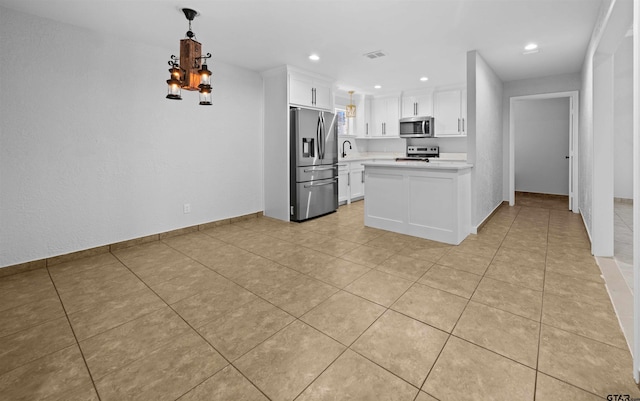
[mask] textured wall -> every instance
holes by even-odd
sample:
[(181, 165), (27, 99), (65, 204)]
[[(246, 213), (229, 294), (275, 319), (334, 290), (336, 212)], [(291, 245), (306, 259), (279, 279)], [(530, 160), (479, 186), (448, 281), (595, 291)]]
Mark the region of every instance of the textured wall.
[(476, 51), (467, 52), (467, 103), (468, 135), (467, 139), (468, 161), (474, 165), (472, 172), (472, 225), (477, 227), (503, 201), (503, 151), (502, 112), (503, 84), (492, 69)]
[[(0, 44), (3, 57), (0, 81), (0, 266), (6, 266), (262, 210), (262, 79), (257, 73), (213, 61), (213, 107), (199, 106), (197, 92), (184, 92), (182, 101), (165, 100), (168, 56), (178, 51), (179, 37), (165, 48), (152, 47), (128, 40), (100, 36), (95, 33), (0, 7)], [(191, 203), (191, 214), (183, 214), (183, 203)]]

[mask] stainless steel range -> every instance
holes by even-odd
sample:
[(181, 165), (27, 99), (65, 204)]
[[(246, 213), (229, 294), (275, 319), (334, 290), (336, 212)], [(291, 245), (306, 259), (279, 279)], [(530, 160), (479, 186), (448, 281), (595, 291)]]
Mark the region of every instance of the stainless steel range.
[(430, 158), (435, 158), (439, 157), (439, 146), (407, 146), (407, 156), (400, 158), (396, 158), (396, 161), (421, 161), (428, 162)]

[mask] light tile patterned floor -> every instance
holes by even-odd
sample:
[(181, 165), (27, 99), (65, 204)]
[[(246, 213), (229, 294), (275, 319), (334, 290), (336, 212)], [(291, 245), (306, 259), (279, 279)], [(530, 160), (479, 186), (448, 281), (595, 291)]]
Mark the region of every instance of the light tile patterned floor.
[(363, 201), (339, 208), (338, 212), (300, 225), (261, 218), (193, 233), (0, 279), (0, 399), (169, 400), (313, 400), (317, 399), (390, 400), (504, 400), (603, 399), (609, 394), (640, 395), (631, 375), (631, 359), (597, 267), (589, 252), (589, 244), (580, 216), (566, 211), (566, 199), (518, 194), (517, 207), (502, 206), (478, 235), (472, 235), (458, 247), (363, 227)]

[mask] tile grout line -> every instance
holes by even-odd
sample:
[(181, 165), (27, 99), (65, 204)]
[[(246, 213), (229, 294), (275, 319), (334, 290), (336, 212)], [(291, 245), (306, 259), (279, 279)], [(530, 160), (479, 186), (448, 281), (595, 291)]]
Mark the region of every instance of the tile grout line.
[[(217, 374), (221, 371), (228, 366), (231, 366), (250, 382), (254, 387), (270, 400), (270, 398), (256, 385), (241, 371), (223, 354), (213, 345), (196, 329), (188, 322), (163, 298), (158, 294), (143, 280), (115, 255), (114, 256), (128, 269), (151, 291), (160, 299), (165, 303), (167, 307), (173, 311), (189, 328), (210, 346), (215, 350), (217, 354), (221, 356), (228, 364), (216, 371), (211, 375), (207, 377), (203, 380), (194, 386), (189, 389), (184, 393), (179, 396), (176, 400), (182, 397), (209, 379)], [(280, 331), (286, 327), (288, 327), (293, 321), (283, 327)], [(136, 361), (145, 358), (142, 357), (136, 360)], [(175, 249), (167, 244), (166, 245), (173, 249)], [(126, 323), (139, 319), (137, 318)], [(201, 264), (207, 268), (208, 268), (205, 264)], [(130, 365), (130, 363), (125, 365), (126, 366)], [(135, 362), (134, 360), (131, 363)], [(177, 251), (181, 253), (183, 252)], [(253, 294), (257, 296), (257, 294)], [(193, 258), (190, 259), (194, 260)]]
[[(262, 344), (292, 324), (296, 321), (300, 321), (301, 323), (306, 325), (310, 327), (319, 333), (330, 338), (335, 341), (339, 344), (344, 346), (344, 344), (327, 334), (319, 330), (313, 326), (301, 320), (300, 317), (318, 307), (329, 299), (334, 295), (342, 291), (358, 297), (367, 301), (372, 302), (372, 301), (355, 294), (353, 294), (347, 291), (343, 288), (339, 288), (335, 287), (339, 290), (338, 291), (328, 297), (324, 300), (313, 307), (307, 311), (302, 315), (298, 317), (292, 315), (288, 312), (282, 309), (276, 305), (263, 298), (257, 294), (256, 294), (230, 279), (226, 277), (221, 274), (221, 276), (222, 276), (233, 282), (237, 285), (241, 286), (244, 289), (248, 291), (267, 302), (271, 304), (275, 307), (294, 317), (294, 320), (293, 320), (289, 323), (277, 331), (272, 334), (264, 340), (257, 344), (256, 345), (245, 352), (237, 358), (234, 360), (238, 360), (248, 353)], [(305, 387), (294, 399), (298, 397), (314, 382), (331, 366), (332, 366), (339, 357), (346, 352), (347, 349), (350, 349), (350, 346), (346, 346), (344, 350), (324, 369), (320, 372), (316, 378)], [(310, 276), (305, 273), (298, 272), (297, 270), (289, 268), (288, 266), (285, 266), (274, 260), (270, 259), (258, 254), (256, 254), (251, 251), (241, 248), (229, 243), (226, 243), (226, 244), (251, 253), (258, 256), (265, 258), (272, 261), (273, 262), (278, 264), (281, 266), (311, 278), (314, 279), (316, 278)], [(229, 363), (232, 366), (237, 370), (253, 385), (262, 393), (266, 396), (258, 386), (254, 383), (247, 377), (245, 376), (243, 372), (234, 365), (232, 361), (230, 361), (225, 357), (221, 354)], [(205, 265), (194, 259), (190, 256), (182, 252), (182, 251), (172, 247), (171, 245), (165, 243), (165, 244), (178, 252), (179, 252), (197, 262), (210, 269), (212, 270), (214, 269), (210, 268), (206, 265)], [(371, 324), (365, 331), (379, 319), (390, 307), (385, 307), (385, 312), (384, 312), (379, 316)], [(404, 381), (407, 381), (402, 378), (389, 371), (385, 368), (381, 366), (376, 363), (377, 366), (379, 366), (395, 376), (399, 378)], [(219, 353), (217, 349), (212, 345), (203, 336), (203, 339), (213, 347)], [(370, 269), (369, 270), (369, 271), (373, 270), (376, 268), (371, 268), (368, 266), (364, 266)], [(179, 313), (174, 310), (174, 312), (180, 316), (181, 318), (183, 317), (179, 315)], [(340, 256), (335, 256), (333, 257), (342, 259), (341, 258)], [(364, 272), (360, 277), (367, 273), (369, 272)], [(405, 293), (409, 290), (410, 286), (405, 291)], [(363, 333), (364, 335), (364, 330), (359, 337), (358, 335), (358, 339)], [(352, 343), (353, 344), (356, 340), (357, 342), (357, 337)], [(353, 350), (350, 351), (358, 353), (357, 352)], [(418, 395), (420, 390), (418, 387)], [(219, 275), (221, 273), (215, 272)], [(379, 305), (381, 304), (378, 304), (374, 302), (375, 304)], [(394, 255), (390, 255), (389, 257), (393, 256)], [(194, 331), (196, 331), (197, 332), (198, 331), (194, 329)], [(413, 386), (410, 382), (409, 384)], [(356, 277), (356, 279), (354, 281), (358, 279)], [(184, 322), (188, 324), (186, 321)], [(191, 325), (189, 326), (193, 328)], [(365, 357), (367, 360), (369, 359)], [(370, 361), (374, 363), (376, 362)], [(405, 294), (403, 293), (403, 294), (401, 296)], [(359, 352), (358, 355), (360, 355)], [(364, 244), (359, 244), (362, 245)], [(365, 265), (360, 265), (363, 266)], [(385, 305), (380, 305), (383, 306)], [(209, 378), (205, 379), (206, 380)]]
[[(391, 309), (392, 305), (412, 288), (417, 281), (410, 286), (388, 307), (377, 303), (360, 296), (356, 294), (353, 294), (345, 290), (341, 289), (341, 290), (358, 297), (369, 302), (385, 307), (385, 311), (383, 312), (366, 328), (347, 346), (345, 348), (341, 354), (337, 357), (310, 382), (294, 399), (295, 400), (309, 388), (315, 381), (319, 379), (321, 375), (333, 365), (337, 360), (341, 356), (348, 350), (355, 353), (379, 367), (410, 385), (415, 388), (417, 387), (406, 380), (383, 366), (372, 360), (366, 356), (351, 348), (362, 336), (366, 332), (387, 312), (390, 310), (397, 313), (396, 311)], [(344, 345), (339, 341), (328, 334), (321, 331), (310, 324), (303, 321), (302, 322), (308, 325), (320, 333), (332, 339), (342, 345)], [(320, 306), (323, 303), (327, 301), (325, 300), (308, 311), (305, 314)], [(419, 387), (416, 389), (418, 390), (414, 399), (420, 394), (421, 388)], [(409, 318), (413, 320), (417, 320), (407, 316)], [(375, 270), (375, 267), (370, 269)], [(326, 298), (328, 299), (332, 297)]]
[[(386, 307), (385, 311), (380, 314), (350, 345), (345, 348), (342, 353), (331, 362), (307, 387), (306, 386), (304, 390), (296, 397), (298, 397), (314, 382), (331, 366), (333, 365), (338, 358), (346, 352), (346, 349), (350, 349), (351, 351), (356, 353), (366, 359), (370, 361), (383, 369), (397, 377), (406, 382), (414, 387), (416, 387), (414, 385), (408, 382), (395, 374), (394, 373), (379, 365), (365, 356), (350, 348), (369, 328), (379, 320), (381, 316), (385, 314), (393, 305), (393, 302), (392, 305), (388, 307)], [(333, 339), (333, 337), (332, 337), (327, 334), (326, 334), (312, 326), (304, 322), (299, 318), (305, 315), (304, 314), (299, 317), (292, 316), (295, 318), (290, 323), (286, 325), (282, 328), (257, 345), (251, 349), (253, 349), (266, 341), (278, 333), (283, 330), (291, 324), (296, 320), (300, 320), (303, 324), (307, 324), (315, 330)], [(171, 309), (190, 327), (199, 334), (199, 332), (192, 326), (182, 318), (183, 317), (170, 306), (172, 305), (167, 304), (165, 300), (152, 290), (143, 279), (142, 281), (133, 271), (132, 273), (141, 281), (155, 294)], [(213, 271), (226, 279), (227, 279), (237, 285), (239, 285), (232, 280), (219, 273), (212, 268), (211, 268), (203, 263), (202, 263), (181, 251), (165, 243), (167, 246), (188, 257), (192, 260), (196, 261), (199, 264)], [(445, 343), (441, 349), (440, 352), (437, 357), (427, 375), (428, 376), (435, 365), (446, 344), (451, 336), (453, 336), (469, 343), (477, 346), (477, 345), (454, 335), (450, 333), (448, 333), (447, 341)], [(396, 300), (402, 297), (410, 289), (414, 287), (416, 283), (423, 285), (427, 285), (425, 284), (418, 283), (418, 282), (435, 264), (434, 262), (429, 269), (422, 274), (417, 280), (411, 280), (413, 281), (411, 285)], [(471, 300), (471, 298), (476, 291), (478, 287), (480, 282), (478, 282), (470, 298), (467, 299), (467, 304), (466, 302), (465, 307), (462, 312), (458, 318), (451, 331), (452, 333), (453, 331), (457, 325), (462, 315), (466, 309)], [(323, 281), (321, 280), (316, 278), (308, 275), (308, 274), (300, 272), (287, 266), (283, 265), (276, 261), (274, 261), (261, 255), (256, 254), (250, 251), (247, 251), (253, 254), (257, 255), (266, 259), (271, 260), (279, 265), (297, 272), (298, 273), (305, 275), (313, 279), (320, 281)], [(347, 292), (347, 293), (351, 294), (351, 293), (342, 288), (337, 287), (339, 291), (331, 295), (327, 298), (321, 302), (310, 309), (309, 311), (305, 312), (305, 314), (313, 310), (324, 303), (325, 302), (332, 297), (332, 296), (341, 291)], [(262, 392), (263, 391), (259, 389), (259, 387), (254, 384), (240, 371), (235, 366), (231, 361), (218, 352), (228, 363), (227, 367), (228, 366), (230, 365), (232, 366), (237, 370), (253, 385), (260, 391)], [(187, 391), (185, 394), (197, 387), (205, 381), (207, 380), (221, 371), (222, 369), (217, 371), (212, 375), (202, 381)], [(283, 310), (282, 309), (249, 290), (248, 290), (244, 287), (240, 286), (251, 293), (255, 295), (259, 298), (265, 301), (279, 309)], [(538, 343), (538, 357), (539, 359), (539, 355), (540, 349), (539, 350), (541, 340), (540, 335), (540, 334), (542, 327), (542, 323), (540, 319), (540, 327)], [(370, 270), (367, 271), (376, 270), (382, 264), (380, 263), (375, 266), (376, 267), (370, 268), (369, 266), (365, 266)], [(418, 392), (415, 397), (419, 396), (422, 387), (426, 381), (426, 377), (422, 384), (423, 385), (418, 388)], [(73, 327), (72, 327), (67, 313), (65, 308), (65, 316), (66, 316), (70, 326), (73, 331)], [(224, 243), (226, 244), (235, 247), (244, 251), (246, 250), (242, 248), (240, 248), (235, 245), (228, 243)], [(212, 345), (207, 340), (203, 338), (213, 349), (217, 351), (217, 349)], [(545, 251), (545, 274), (546, 272), (546, 262), (548, 255)], [(537, 367), (538, 361), (536, 361), (536, 384), (537, 382), (537, 377), (538, 371)], [(399, 254), (398, 252), (394, 251), (393, 255), (389, 256), (387, 259), (393, 257), (394, 254), (395, 255)], [(356, 294), (352, 294), (353, 295), (371, 302), (370, 300), (361, 297)], [(418, 321), (424, 324), (426, 324), (426, 323), (420, 321), (409, 316), (407, 317), (409, 318)], [(48, 270), (49, 278), (53, 281), (51, 274)], [(543, 277), (543, 297), (544, 295), (544, 275)], [(548, 244), (548, 239), (549, 233), (547, 230), (547, 246)], [(332, 255), (330, 255), (338, 259), (342, 259), (341, 256), (336, 257)], [(57, 293), (59, 299), (62, 304), (62, 301), (58, 292)], [(127, 269), (131, 270), (130, 268), (123, 263), (122, 263)], [(486, 269), (485, 268), (485, 273), (480, 277), (484, 278), (486, 273)], [(79, 347), (79, 343), (76, 336), (76, 342)], [(495, 257), (496, 253), (495, 252), (492, 261), (496, 258)], [(569, 383), (566, 383), (574, 387), (576, 387), (576, 386)], [(535, 383), (534, 385), (534, 398), (535, 396)], [(97, 388), (95, 388), (95, 382), (94, 384), (94, 388), (97, 393)], [(363, 244), (358, 244), (361, 246), (367, 245), (365, 244), (367, 243)], [(515, 217), (512, 221), (511, 226), (515, 220)], [(550, 219), (547, 226), (548, 227), (549, 227), (550, 221)], [(332, 286), (335, 286), (332, 284), (326, 283)], [(236, 360), (241, 358), (242, 356), (238, 357)], [(508, 359), (512, 360), (511, 358), (505, 357)], [(504, 237), (501, 243), (501, 245), (504, 240)], [(394, 311), (394, 312), (398, 313), (402, 314), (399, 312)], [(479, 346), (481, 348), (486, 349), (486, 348)], [(488, 350), (489, 351), (495, 353), (494, 351)], [(498, 355), (503, 356), (503, 355), (496, 353)], [(401, 314), (405, 317), (407, 315)], [(429, 327), (434, 327), (432, 326), (431, 326), (427, 324)], [(184, 395), (184, 394), (180, 396), (181, 397), (185, 396)], [(400, 277), (393, 274), (396, 277)], [(284, 311), (288, 314), (290, 314), (288, 312)], [(443, 331), (437, 328), (435, 328), (441, 331)], [(589, 338), (590, 340), (589, 336), (584, 338)], [(366, 271), (363, 275), (367, 273)], [(354, 281), (358, 279), (357, 277)], [(75, 331), (74, 333), (74, 338), (75, 336)], [(85, 366), (86, 364), (86, 359), (85, 361)], [(81, 352), (83, 351), (80, 348)], [(390, 274), (392, 273), (388, 273), (386, 274)], [(83, 358), (84, 360), (84, 356), (83, 354)], [(91, 375), (90, 370), (89, 373)], [(250, 352), (250, 350), (249, 351), (246, 352)], [(249, 231), (251, 230), (246, 230)], [(505, 236), (506, 238), (506, 233)], [(219, 238), (214, 238), (217, 239)], [(284, 241), (286, 240), (281, 240)], [(56, 290), (57, 292), (57, 287)], [(64, 309), (64, 304), (63, 307)], [(542, 314), (542, 309), (541, 312)], [(512, 312), (507, 312), (510, 313)], [(558, 329), (561, 330), (563, 329)], [(598, 340), (593, 340), (596, 341)], [(247, 353), (243, 354), (244, 355)], [(523, 365), (526, 366), (528, 365)], [(88, 370), (88, 365), (87, 368)]]
[[(360, 333), (345, 349), (302, 390), (294, 399), (295, 400), (302, 394), (327, 370), (348, 350), (355, 353), (361, 357), (367, 360), (413, 387), (416, 388), (416, 386), (400, 376), (355, 350), (351, 348), (362, 336), (366, 332), (387, 312), (391, 310), (408, 318), (419, 322), (425, 325), (425, 323), (396, 311), (390, 308), (395, 302), (407, 293), (418, 281), (421, 278), (435, 265), (432, 263), (428, 270), (423, 273), (417, 280), (413, 280), (412, 284), (388, 306), (386, 306), (370, 300), (359, 295), (350, 292), (345, 289), (348, 285), (338, 290), (338, 292), (342, 291), (351, 295), (385, 308), (385, 310)], [(390, 255), (381, 262), (372, 267), (360, 265), (369, 268), (369, 271), (362, 274), (359, 278), (373, 270), (392, 257), (401, 253), (397, 251), (389, 250), (394, 253)], [(303, 321), (299, 318), (297, 319), (309, 326), (321, 334), (326, 336), (332, 339), (338, 343), (344, 345), (339, 341), (328, 334), (321, 331), (312, 325)], [(335, 293), (328, 298), (324, 300), (303, 314), (301, 317), (319, 307), (329, 299), (335, 295)], [(414, 400), (417, 398), (422, 388), (417, 387), (417, 392)], [(355, 263), (341, 258), (341, 256), (336, 256), (336, 258), (348, 261), (348, 262)], [(443, 330), (433, 327), (441, 332)], [(367, 244), (361, 244), (358, 248)], [(357, 278), (351, 282), (357, 281)], [(367, 243), (372, 241), (373, 239), (367, 242)], [(395, 277), (399, 276), (393, 275)], [(404, 280), (411, 281), (406, 279)]]
[(537, 390), (539, 369), (540, 351), (541, 344), (542, 340), (542, 329), (543, 325), (542, 321), (543, 319), (545, 287), (546, 281), (546, 275), (548, 254), (549, 236), (551, 217), (551, 213), (549, 213), (547, 224), (546, 249), (545, 247), (545, 267), (543, 273), (543, 279), (542, 294), (539, 326), (538, 339), (537, 351), (535, 369), (534, 390), (533, 397), (533, 401), (536, 401)]
[[(442, 354), (446, 346), (453, 335), (453, 333), (462, 316), (466, 310), (472, 298), (480, 284), (485, 275), (488, 268), (493, 261), (499, 249), (507, 235), (516, 218), (520, 211), (519, 209), (512, 221), (507, 232), (500, 243), (500, 244), (482, 276), (471, 295), (468, 298), (462, 311), (448, 334), (447, 340), (445, 342), (428, 373), (419, 389), (422, 389), (425, 385), (433, 369), (436, 365)], [(503, 356), (496, 353), (492, 351), (494, 353), (498, 355)], [(454, 336), (458, 339), (460, 337)]]
[[(543, 285), (543, 302), (541, 311), (540, 326), (539, 338), (538, 345), (538, 354), (536, 364), (536, 380), (535, 385), (537, 390), (537, 381), (538, 374), (543, 374), (568, 385), (593, 395), (599, 398), (603, 398), (601, 396), (567, 381), (554, 376), (548, 373), (540, 371), (539, 367), (540, 345), (542, 341), (542, 337), (541, 334), (543, 326), (553, 327), (554, 329), (562, 331), (571, 334), (615, 348), (618, 348), (611, 345), (570, 331), (547, 324), (542, 322), (542, 318), (544, 305), (544, 297), (545, 291)], [(545, 267), (543, 279), (544, 283), (542, 284), (546, 284), (546, 270), (548, 259), (548, 251), (545, 255)], [(549, 222), (549, 226), (551, 226), (551, 213), (550, 215)], [(534, 394), (534, 401), (535, 401), (535, 392)], [(560, 272), (555, 274), (561, 274)], [(572, 277), (571, 275), (566, 277)]]
[(98, 390), (94, 379), (81, 346), (80, 345), (76, 334), (68, 314), (57, 287), (52, 277), (48, 266), (46, 266), (47, 273), (52, 283), (64, 312), (70, 329), (72, 333), (77, 347), (79, 351), (92, 384), (97, 396), (99, 401), (102, 399)]

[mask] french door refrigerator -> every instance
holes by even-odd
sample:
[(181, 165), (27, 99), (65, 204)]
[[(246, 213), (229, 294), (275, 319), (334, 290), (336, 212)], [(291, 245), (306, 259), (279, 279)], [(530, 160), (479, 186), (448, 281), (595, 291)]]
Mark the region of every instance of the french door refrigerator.
[(338, 165), (337, 134), (334, 129), (336, 117), (333, 113), (301, 108), (290, 108), (290, 220), (299, 222), (336, 211), (338, 207)]

